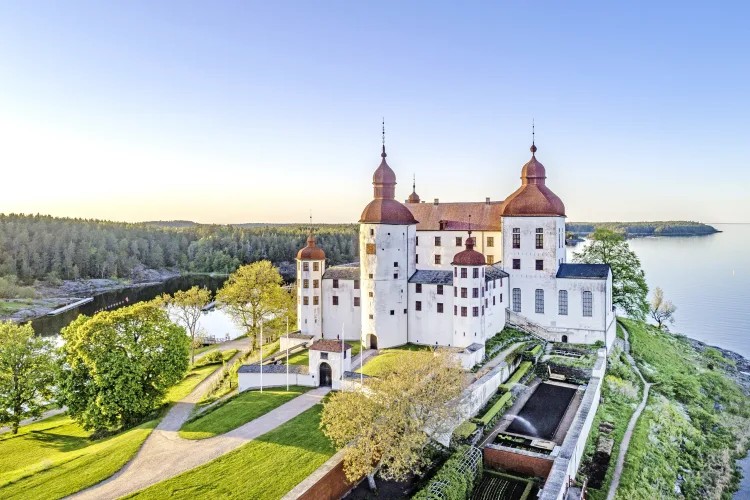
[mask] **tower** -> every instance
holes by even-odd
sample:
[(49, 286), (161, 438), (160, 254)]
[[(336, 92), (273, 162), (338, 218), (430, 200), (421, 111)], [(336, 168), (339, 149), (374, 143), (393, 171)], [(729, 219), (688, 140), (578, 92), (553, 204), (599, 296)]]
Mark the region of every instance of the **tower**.
[(408, 278), (416, 271), (416, 256), (415, 249), (417, 221), (406, 207), (395, 199), (396, 175), (386, 162), (385, 145), (383, 145), (380, 164), (373, 175), (374, 199), (365, 207), (360, 220), (359, 248), (361, 293), (362, 337), (368, 348), (381, 348), (405, 344), (407, 340)]
[(475, 343), (485, 344), (484, 322), (485, 310), (484, 304), (485, 286), (485, 256), (474, 249), (475, 242), (468, 230), (469, 235), (465, 242), (465, 250), (456, 254), (452, 262), (453, 272), (453, 284), (455, 292), (454, 305), (454, 326), (453, 345), (459, 347), (465, 347)]
[(297, 291), (298, 303), (297, 307), (298, 327), (301, 333), (311, 335), (316, 339), (322, 338), (322, 316), (321, 312), (322, 298), (322, 277), (325, 270), (325, 253), (321, 248), (317, 247), (311, 227), (307, 241), (307, 246), (298, 251), (297, 258)]

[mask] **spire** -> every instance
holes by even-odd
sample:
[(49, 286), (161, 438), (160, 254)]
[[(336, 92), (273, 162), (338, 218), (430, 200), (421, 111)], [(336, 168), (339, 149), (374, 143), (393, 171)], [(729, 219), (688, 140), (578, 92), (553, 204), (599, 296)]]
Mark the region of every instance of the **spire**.
[(383, 116), (382, 123), (382, 150), (381, 157), (384, 158), (387, 156), (385, 149), (385, 131), (384, 122), (384, 118)]
[(537, 151), (537, 147), (535, 145), (535, 128), (534, 119), (532, 119), (532, 145), (530, 149), (531, 153), (532, 151), (532, 156), (535, 156), (535, 152)]
[(382, 147), (381, 162), (379, 166), (376, 170), (373, 176), (374, 196), (375, 199), (394, 199), (395, 193), (396, 177), (394, 172), (388, 165), (386, 160), (385, 143), (385, 136), (384, 119), (382, 125)]
[(473, 250), (475, 242), (471, 235), (472, 234), (471, 225), (471, 216), (469, 213), (468, 232), (468, 237), (466, 240), (465, 244), (466, 250)]
[(413, 174), (413, 192), (416, 192), (415, 187), (415, 174)]
[(309, 228), (309, 234), (307, 239), (307, 243), (308, 247), (314, 247), (315, 245), (315, 239), (313, 235), (312, 214), (310, 210), (309, 221), (310, 221)]

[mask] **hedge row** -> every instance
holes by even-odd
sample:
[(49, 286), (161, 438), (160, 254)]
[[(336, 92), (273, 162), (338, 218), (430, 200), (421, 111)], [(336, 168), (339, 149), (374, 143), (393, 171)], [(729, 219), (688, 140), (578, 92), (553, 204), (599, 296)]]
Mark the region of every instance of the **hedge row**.
[(521, 380), (526, 374), (529, 370), (533, 363), (529, 361), (525, 361), (520, 364), (518, 368), (510, 378), (503, 384), (499, 387), (507, 391), (510, 391), (513, 385)]
[(489, 424), (496, 415), (503, 410), (505, 406), (510, 400), (512, 396), (512, 392), (505, 392), (498, 400), (479, 420), (483, 425), (488, 426)]
[[(479, 483), (482, 475), (482, 458), (478, 459), (476, 471), (463, 464), (470, 446), (461, 446), (445, 463), (426, 486), (412, 497), (413, 500), (466, 500), (470, 498), (475, 485)], [(432, 491), (440, 491), (440, 495)]]

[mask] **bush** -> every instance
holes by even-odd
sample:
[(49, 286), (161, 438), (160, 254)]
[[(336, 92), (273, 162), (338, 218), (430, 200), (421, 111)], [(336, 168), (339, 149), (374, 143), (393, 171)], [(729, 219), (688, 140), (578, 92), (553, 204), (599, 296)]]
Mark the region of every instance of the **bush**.
[(475, 453), (470, 446), (461, 446), (445, 463), (437, 472), (429, 483), (412, 497), (415, 500), (466, 500), (470, 497), (475, 485), (480, 481), (482, 473), (482, 460), (480, 456), (476, 463), (476, 470), (467, 464), (470, 453)]
[(223, 362), (223, 355), (221, 351), (217, 350), (213, 350), (208, 352), (202, 357), (196, 361), (195, 366), (196, 367), (204, 366)]
[(475, 432), (477, 428), (477, 424), (469, 421), (463, 421), (453, 432), (453, 436), (455, 440), (459, 441), (463, 441), (467, 439)]
[(500, 388), (505, 390), (510, 391), (513, 385), (521, 380), (527, 373), (532, 365), (531, 361), (525, 361), (520, 364), (518, 368), (514, 373), (505, 383), (500, 386)]

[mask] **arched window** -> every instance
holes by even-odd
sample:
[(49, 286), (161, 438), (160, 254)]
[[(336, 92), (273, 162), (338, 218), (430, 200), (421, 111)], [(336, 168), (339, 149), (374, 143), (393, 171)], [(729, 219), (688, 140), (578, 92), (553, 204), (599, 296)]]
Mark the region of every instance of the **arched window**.
[(583, 317), (593, 317), (593, 296), (591, 291), (583, 291)]
[(567, 290), (559, 290), (559, 315), (568, 315), (568, 294)]
[(544, 291), (541, 289), (535, 289), (535, 312), (540, 314), (544, 314)]
[(519, 313), (521, 312), (521, 292), (520, 288), (514, 288), (512, 292), (513, 311)]

